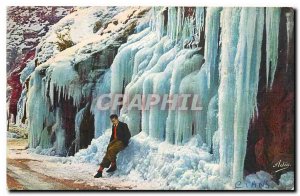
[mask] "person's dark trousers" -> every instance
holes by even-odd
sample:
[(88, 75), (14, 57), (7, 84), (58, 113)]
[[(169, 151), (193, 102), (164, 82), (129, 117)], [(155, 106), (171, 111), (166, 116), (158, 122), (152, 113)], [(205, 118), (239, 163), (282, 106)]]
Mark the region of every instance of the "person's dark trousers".
[(113, 139), (108, 145), (106, 153), (100, 165), (104, 168), (108, 168), (112, 162), (116, 163), (116, 157), (119, 152), (125, 148), (125, 147), (122, 141), (117, 139)]

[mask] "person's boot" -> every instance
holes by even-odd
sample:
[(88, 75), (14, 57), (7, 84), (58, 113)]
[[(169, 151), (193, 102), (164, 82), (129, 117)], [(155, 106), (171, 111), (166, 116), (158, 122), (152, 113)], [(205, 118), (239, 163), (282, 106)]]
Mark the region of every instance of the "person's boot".
[(98, 169), (97, 173), (94, 177), (94, 178), (98, 178), (102, 177), (102, 173), (104, 168), (100, 165), (99, 169)]
[(108, 172), (108, 173), (116, 171), (117, 168), (116, 163), (112, 163), (110, 167), (106, 172)]
[(94, 178), (101, 178), (102, 176), (102, 172), (98, 171), (96, 175), (95, 174)]

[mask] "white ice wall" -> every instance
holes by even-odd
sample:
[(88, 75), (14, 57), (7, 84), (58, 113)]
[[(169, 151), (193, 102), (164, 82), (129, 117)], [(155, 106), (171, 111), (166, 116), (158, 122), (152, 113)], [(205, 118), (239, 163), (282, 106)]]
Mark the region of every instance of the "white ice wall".
[[(270, 77), (271, 86), (276, 72), (280, 8), (267, 8), (265, 12), (263, 8), (196, 8), (193, 13), (187, 13), (184, 7), (154, 8), (143, 20), (136, 33), (128, 37), (127, 42), (120, 46), (111, 66), (95, 83), (95, 90), (92, 96), (91, 110), (95, 117), (95, 137), (103, 136), (104, 130), (110, 127), (109, 117), (110, 113), (119, 113), (122, 121), (127, 123), (133, 136), (142, 134), (156, 141), (169, 143), (168, 146), (185, 145), (192, 139), (197, 137), (197, 141), (210, 149), (216, 162), (220, 165), (220, 176), (237, 181), (243, 179), (243, 169), (246, 148), (249, 123), (256, 110), (256, 99), (258, 88), (263, 29), (266, 28), (267, 54), (267, 73)], [(58, 137), (55, 145), (59, 152), (63, 152), (64, 131), (61, 125), (61, 110), (54, 110), (49, 113), (48, 109), (54, 102), (54, 87), (67, 99), (73, 97), (74, 105), (78, 106), (82, 97), (89, 96), (85, 92), (85, 84), (80, 83), (80, 76), (74, 68), (74, 63), (81, 62), (81, 66), (88, 67), (88, 62), (84, 62), (89, 48), (98, 51), (104, 48), (106, 42), (111, 43), (115, 38), (114, 34), (110, 32), (111, 34), (97, 37), (61, 53), (35, 69), (30, 80), (30, 87), (27, 98), (27, 102), (30, 131), (30, 145), (35, 148), (38, 144), (45, 117), (50, 127), (51, 123)], [(172, 96), (176, 94), (192, 94), (198, 96), (202, 111), (161, 110), (158, 104), (147, 110), (141, 110), (129, 108), (124, 99), (122, 109), (100, 111), (96, 109), (98, 96), (106, 93), (117, 94), (124, 94), (130, 101), (137, 93), (146, 96), (150, 94), (167, 95)], [(46, 77), (42, 78), (39, 71), (48, 67)], [(205, 43), (204, 52), (199, 47), (200, 42)], [(48, 145), (48, 139), (42, 139), (44, 147)], [(50, 93), (50, 100), (45, 101), (48, 89)], [(80, 111), (77, 118), (76, 127), (80, 122)], [(204, 40), (200, 40), (200, 34), (204, 33)], [(51, 122), (50, 117), (57, 119)], [(44, 131), (42, 137), (47, 137)], [(37, 118), (34, 114), (39, 114)], [(126, 26), (124, 22), (122, 27)]]

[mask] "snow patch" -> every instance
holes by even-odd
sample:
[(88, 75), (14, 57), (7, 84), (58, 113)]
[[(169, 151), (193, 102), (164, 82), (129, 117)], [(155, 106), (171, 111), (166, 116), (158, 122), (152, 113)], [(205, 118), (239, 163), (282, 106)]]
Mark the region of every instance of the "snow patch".
[[(214, 187), (214, 179), (219, 181), (219, 184), (224, 183), (218, 178), (219, 170), (219, 165), (213, 162), (212, 155), (208, 152), (208, 148), (200, 142), (200, 137), (195, 137), (184, 146), (177, 146), (164, 142), (160, 142), (154, 139), (153, 139), (143, 132), (142, 132), (132, 138), (127, 148), (119, 153), (117, 161), (118, 169), (112, 176), (127, 176), (128, 179), (134, 181), (148, 181), (158, 183), (165, 189), (222, 189), (222, 186)], [(106, 151), (106, 148), (109, 141), (111, 131), (109, 128), (103, 135), (98, 138), (93, 140), (90, 146), (86, 149), (81, 150), (72, 157), (72, 162), (78, 163), (82, 162), (86, 162), (94, 164), (99, 164)]]

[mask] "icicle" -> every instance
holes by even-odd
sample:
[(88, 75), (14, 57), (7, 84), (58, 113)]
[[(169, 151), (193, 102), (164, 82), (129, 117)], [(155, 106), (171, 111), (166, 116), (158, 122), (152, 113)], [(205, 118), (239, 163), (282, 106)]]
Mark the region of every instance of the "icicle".
[(58, 96), (56, 101), (60, 103), (61, 99), (68, 99), (73, 98), (73, 104), (74, 106), (78, 106), (81, 100), (84, 95), (82, 93), (82, 86), (80, 81), (80, 77), (78, 74), (78, 72), (74, 70), (74, 67), (69, 64), (65, 64), (61, 63), (63, 64), (52, 65), (54, 66), (48, 68), (46, 74), (46, 79), (44, 80), (44, 84), (45, 88), (43, 90), (44, 93), (46, 98), (46, 93), (49, 91), (50, 102), (53, 107), (55, 94), (56, 92)]
[[(175, 117), (176, 121), (175, 134), (175, 144), (185, 144), (190, 140), (193, 135), (198, 135), (201, 137), (201, 141), (205, 143), (206, 137), (206, 133), (205, 126), (207, 122), (207, 109), (209, 101), (209, 97), (208, 95), (209, 90), (207, 84), (206, 65), (202, 65), (200, 71), (195, 71), (183, 78), (182, 82), (181, 80), (179, 95), (188, 94), (195, 98), (196, 96), (197, 105), (201, 107), (201, 110), (194, 110), (196, 111), (187, 110), (189, 111), (181, 110), (178, 111), (178, 118)], [(183, 127), (187, 124), (190, 126), (187, 127)]]
[[(143, 81), (143, 87), (142, 85), (143, 91), (143, 93), (142, 93), (144, 97), (148, 97), (148, 95), (153, 94), (153, 88), (152, 79), (151, 81), (149, 77), (146, 78), (146, 76)], [(146, 109), (142, 110), (142, 131), (147, 134), (149, 134), (149, 127), (150, 121), (149, 123), (150, 111), (148, 110), (144, 110)]]
[(219, 154), (220, 148), (220, 131), (216, 131), (213, 136), (212, 145), (212, 150), (215, 161), (218, 163), (220, 162), (220, 152)]
[(172, 40), (175, 40), (176, 38), (176, 31), (177, 25), (176, 27), (177, 21), (177, 8), (175, 7), (169, 7), (168, 10), (168, 16), (167, 29), (167, 33), (168, 37)]
[(151, 60), (154, 54), (155, 46), (155, 44), (158, 42), (154, 39), (149, 43), (151, 44), (147, 43), (148, 46), (143, 48), (137, 52), (134, 58), (134, 64), (132, 77), (131, 81), (135, 79), (134, 78), (139, 76), (142, 72), (143, 73), (146, 68)]
[(225, 177), (230, 175), (233, 161), (233, 130), (234, 116), (235, 94), (235, 74), (234, 63), (235, 55), (237, 50), (237, 46), (239, 35), (238, 27), (239, 23), (240, 15), (240, 9), (236, 8), (224, 8), (221, 15), (221, 42), (222, 46), (221, 51), (221, 59), (219, 67), (219, 71), (220, 83), (218, 91), (218, 100), (219, 112), (218, 116), (219, 136), (220, 139), (219, 143), (220, 147), (219, 154), (220, 152), (220, 172), (221, 176)]
[(104, 110), (100, 110), (98, 104), (102, 104), (106, 103), (107, 102), (99, 103), (98, 99), (101, 95), (110, 93), (111, 85), (111, 71), (109, 68), (105, 73), (105, 74), (100, 77), (95, 86), (95, 90), (91, 107), (91, 111), (94, 115), (94, 122), (95, 132), (94, 137), (97, 138), (102, 135), (105, 131), (105, 130), (109, 128), (111, 124), (110, 123), (109, 114), (110, 116), (110, 109)]
[[(57, 92), (57, 96), (58, 94), (57, 99), (58, 104), (61, 100), (61, 91), (62, 87), (61, 86), (53, 85), (56, 86)], [(56, 93), (55, 91), (54, 93)]]
[(49, 88), (50, 89), (46, 88), (47, 91), (44, 92), (50, 91), (49, 92), (50, 102), (51, 107), (52, 106), (54, 105), (54, 96), (55, 90), (54, 89), (54, 85), (51, 81), (49, 87)]
[(158, 20), (156, 24), (157, 24), (156, 28), (157, 36), (158, 34), (158, 39), (160, 39), (166, 34), (166, 30), (165, 26), (167, 26), (167, 24), (164, 24), (165, 19), (164, 16), (164, 12), (165, 12), (167, 8), (165, 7), (163, 8), (162, 8), (157, 16), (158, 16), (157, 20)]
[[(164, 141), (165, 137), (166, 121), (166, 119), (168, 115), (168, 110), (162, 110), (160, 109), (161, 105), (159, 104), (155, 104), (157, 105), (153, 105), (150, 109), (149, 120), (149, 136), (150, 136), (157, 139), (161, 141)], [(164, 72), (162, 72), (157, 74), (152, 74), (152, 77), (146, 78), (149, 79), (145, 81), (145, 84), (148, 80), (148, 83), (152, 83), (152, 93), (156, 95), (158, 95), (162, 98), (165, 95), (169, 93), (170, 87), (170, 75), (168, 78), (168, 74)]]
[(16, 125), (17, 125), (21, 127), (23, 123), (22, 121), (22, 117), (23, 118), (25, 114), (25, 110), (27, 97), (26, 95), (27, 91), (26, 89), (23, 89), (20, 97), (17, 104), (17, 108)]
[[(273, 82), (277, 65), (278, 55), (278, 42), (279, 28), (280, 20), (281, 8), (269, 7), (267, 8), (266, 9), (266, 51), (267, 55), (266, 62), (266, 72), (267, 86), (271, 89)], [(269, 76), (270, 78), (270, 85), (269, 82)]]
[[(169, 52), (164, 48), (165, 43), (168, 43), (166, 37), (163, 37), (159, 42), (154, 45), (149, 45), (150, 42), (146, 39), (143, 43), (143, 38), (141, 41), (144, 48), (153, 47), (154, 52), (153, 53), (151, 60), (143, 65), (144, 67), (145, 73), (144, 71), (142, 75), (138, 75), (142, 73), (140, 73), (126, 86), (125, 91), (125, 98), (128, 98), (129, 101), (133, 99), (134, 95), (138, 94), (142, 96), (143, 90), (143, 83), (146, 78), (151, 73), (155, 73), (162, 70), (165, 66), (164, 62), (166, 59), (164, 55), (163, 56), (164, 52)], [(127, 110), (127, 106), (125, 103), (122, 108), (121, 114), (123, 115), (127, 114), (126, 118), (126, 122), (127, 122), (132, 135), (138, 134), (140, 132), (141, 128), (141, 124), (135, 122), (140, 122), (142, 118), (141, 113), (141, 111), (138, 111), (137, 108), (132, 108), (129, 113)], [(138, 64), (141, 60), (142, 59), (136, 59)], [(137, 56), (137, 58), (141, 58), (140, 57), (144, 59), (144, 57), (142, 56)], [(171, 48), (167, 48), (168, 51)], [(150, 123), (147, 120), (146, 123)], [(134, 65), (137, 66), (139, 65)], [(149, 111), (144, 111), (147, 112)]]
[(52, 147), (51, 140), (49, 133), (49, 127), (45, 127), (41, 132), (40, 138), (41, 137), (39, 144), (39, 146), (43, 149), (51, 148)]
[[(173, 69), (171, 69), (168, 65), (168, 69), (161, 73), (156, 75), (153, 79), (153, 93), (163, 96), (161, 95), (170, 94), (169, 97), (173, 97), (179, 90), (179, 85), (183, 77), (197, 69), (199, 69), (201, 60), (202, 60), (202, 56), (198, 55), (193, 55), (195, 56), (189, 57), (196, 51), (190, 50), (192, 51), (186, 51), (182, 56), (178, 56), (172, 63)], [(173, 110), (159, 110), (161, 105), (157, 105), (150, 109), (150, 126), (149, 128), (150, 132), (150, 136), (163, 140), (167, 138), (165, 138), (166, 132), (166, 122), (169, 111), (175, 111)], [(169, 94), (169, 90), (170, 86), (171, 85), (172, 90)], [(176, 120), (174, 123), (177, 124)]]
[(165, 26), (168, 24), (164, 24), (164, 17), (163, 12), (166, 11), (167, 8), (165, 7), (155, 7), (153, 8), (152, 9), (152, 14), (151, 18), (150, 23), (151, 30), (156, 32), (157, 36), (159, 39), (165, 35), (166, 31)]
[[(125, 97), (129, 97), (130, 100), (135, 94), (142, 94), (146, 97), (148, 94), (152, 94), (153, 90), (153, 84), (152, 75), (163, 71), (166, 67), (169, 62), (175, 58), (176, 52), (178, 48), (173, 46), (171, 42), (164, 36), (158, 43), (154, 45), (154, 51), (151, 59), (146, 66), (145, 64), (144, 72), (137, 74), (136, 77), (133, 77), (131, 82), (126, 86), (125, 91)], [(125, 119), (128, 124), (129, 128), (131, 131), (132, 135), (138, 134), (141, 129), (146, 133), (149, 133), (149, 120), (150, 110), (143, 110), (141, 114), (140, 112), (135, 110), (127, 111), (127, 106), (123, 105), (121, 112), (121, 114)], [(135, 122), (140, 122), (140, 118), (142, 122), (142, 126)], [(150, 42), (144, 42), (146, 45)], [(140, 58), (135, 60), (140, 61)]]
[(208, 64), (206, 72), (207, 72), (208, 80), (208, 87), (210, 88), (211, 85), (214, 85), (215, 80), (215, 71), (218, 65), (218, 60), (219, 36), (220, 18), (220, 14), (221, 8), (213, 7), (209, 8), (207, 8), (207, 11), (205, 25), (206, 23), (205, 32), (205, 45), (204, 54), (205, 64)]
[(215, 132), (218, 128), (218, 120), (217, 116), (218, 108), (218, 102), (217, 95), (215, 95), (210, 101), (209, 105), (208, 106), (207, 116), (206, 133), (206, 143), (211, 150), (213, 141), (213, 136)]
[(195, 17), (196, 21), (196, 32), (199, 33), (199, 38), (200, 36), (200, 34), (203, 29), (204, 25), (204, 8), (202, 7), (196, 7)]
[(61, 114), (62, 112), (60, 108), (57, 108), (56, 111), (56, 119), (55, 123), (52, 128), (52, 132), (55, 132), (56, 139), (54, 145), (56, 154), (64, 156), (65, 154), (66, 156), (65, 139), (65, 131), (62, 126), (62, 119)]
[(26, 109), (28, 119), (28, 123), (29, 147), (33, 148), (37, 147), (40, 143), (44, 142), (40, 140), (48, 140), (48, 138), (42, 137), (41, 136), (41, 132), (42, 132), (44, 128), (43, 126), (45, 118), (48, 116), (49, 112), (48, 110), (49, 108), (46, 101), (42, 98), (43, 96), (43, 92), (41, 91), (42, 87), (42, 80), (39, 69), (36, 69), (33, 73), (32, 75), (29, 83), (28, 98), (26, 105), (27, 111)]
[(194, 19), (190, 17), (185, 17), (184, 19), (182, 33), (182, 38), (181, 38), (183, 41), (183, 46), (185, 46), (187, 48), (192, 48), (191, 44), (194, 40), (195, 32)]
[[(169, 66), (168, 64), (175, 58), (176, 52), (179, 49), (176, 47), (168, 51), (160, 57), (156, 64), (150, 69), (143, 74), (139, 80), (140, 81), (142, 82), (143, 80), (142, 87), (142, 93), (144, 97), (146, 97), (150, 94), (153, 94), (153, 79), (151, 75), (155, 73), (162, 72), (167, 67), (165, 66)], [(148, 110), (143, 110), (142, 113), (142, 131), (148, 134), (149, 132), (149, 127), (150, 121), (149, 123), (150, 111)], [(137, 84), (139, 83), (137, 82), (136, 82)]]
[[(172, 75), (170, 75), (171, 79), (170, 84), (171, 82), (170, 94), (169, 92), (169, 97), (173, 97), (175, 95), (179, 93), (180, 85), (180, 84), (184, 77), (191, 73), (192, 72), (200, 68), (201, 63), (203, 59), (202, 55), (194, 54), (198, 51), (196, 50), (189, 50), (185, 49), (180, 52), (176, 58), (172, 63), (172, 66), (174, 66), (173, 70), (170, 70), (170, 68), (168, 65), (168, 69), (164, 71), (167, 72), (171, 71)], [(177, 117), (178, 111), (173, 110), (169, 110), (169, 113), (167, 118), (166, 133), (166, 139), (169, 143), (173, 143), (177, 140), (174, 139), (178, 136), (176, 136), (176, 130), (177, 130), (176, 126), (180, 124), (176, 119), (177, 119)], [(177, 143), (181, 143), (181, 141)]]
[(87, 105), (83, 108), (76, 114), (75, 119), (75, 139), (76, 137), (75, 144), (75, 152), (77, 152), (80, 148), (80, 126), (83, 119), (83, 114), (85, 111), (88, 105)]
[[(174, 143), (179, 145), (187, 143), (192, 136), (193, 132), (193, 115), (192, 111), (189, 109), (187, 110), (177, 111), (177, 113), (173, 114), (175, 122), (176, 122), (174, 127), (170, 126), (175, 129), (174, 134)], [(194, 94), (194, 86), (190, 84), (197, 83), (197, 79), (196, 78), (198, 71), (196, 71), (186, 76), (181, 82), (179, 92), (181, 94)], [(172, 119), (169, 117), (172, 117), (172, 113), (170, 111), (168, 118), (168, 119)], [(171, 135), (172, 131), (169, 127), (170, 130), (168, 130), (170, 136)], [(170, 139), (168, 140), (171, 140), (171, 136)], [(170, 120), (169, 123), (171, 123)]]
[(35, 64), (34, 60), (29, 61), (26, 65), (26, 66), (22, 71), (20, 74), (20, 83), (24, 84), (25, 82), (29, 77), (34, 70), (35, 68)]
[(176, 39), (174, 40), (178, 41), (179, 38), (181, 38), (182, 27), (183, 23), (184, 15), (184, 8), (182, 7), (178, 7), (177, 10), (177, 18), (176, 23), (177, 21), (176, 28), (176, 37), (175, 35)]
[(240, 34), (237, 53), (235, 60), (236, 72), (236, 97), (234, 123), (234, 157), (232, 177), (233, 177), (233, 183), (243, 180), (244, 162), (246, 154), (247, 140), (249, 125), (255, 106), (255, 102), (257, 91), (259, 77), (258, 77), (261, 60), (261, 49), (263, 29), (264, 19), (264, 15), (263, 8), (242, 8), (239, 33)]
[[(147, 43), (151, 42), (156, 39), (156, 35), (152, 33), (151, 33), (146, 36), (146, 37), (139, 39), (137, 39), (137, 41), (123, 47), (122, 48), (118, 53), (115, 58), (112, 65), (111, 64), (112, 76), (111, 91), (113, 94), (122, 93), (122, 90), (123, 92), (125, 86), (129, 83), (132, 77), (134, 65), (134, 61), (136, 53), (141, 49), (146, 46), (148, 46)], [(147, 29), (138, 34), (143, 34), (144, 31), (147, 31)]]
[[(185, 76), (190, 73), (189, 70), (181, 76), (179, 74), (175, 74), (176, 71), (174, 69), (174, 75), (172, 75), (172, 72), (174, 67), (178, 67), (178, 69), (180, 65), (184, 64), (184, 61), (188, 59), (194, 54), (196, 50), (189, 50), (185, 49), (180, 51), (174, 60), (170, 63), (165, 71), (167, 73), (169, 73), (168, 77), (172, 76), (171, 81), (171, 86), (170, 90), (169, 97), (171, 97), (179, 92), (180, 83), (184, 76)], [(168, 116), (166, 120), (166, 141), (172, 144), (176, 143), (175, 142), (175, 133), (176, 127), (177, 111), (171, 110), (168, 111)], [(176, 78), (177, 76), (179, 80), (174, 79)]]
[[(250, 73), (249, 74), (249, 78), (250, 78), (248, 82), (249, 88), (249, 98), (251, 107), (250, 112), (250, 118), (252, 118), (256, 115), (258, 115), (257, 97), (259, 81), (259, 75), (261, 59), (262, 53), (261, 55), (261, 50), (263, 35), (264, 17), (263, 10), (259, 8), (256, 12), (258, 18), (256, 22), (256, 31), (254, 35), (254, 38), (252, 47), (253, 47), (252, 52), (251, 63), (249, 62), (248, 68)], [(247, 50), (251, 50), (250, 48)]]
[(290, 49), (293, 36), (294, 30), (294, 12), (293, 10), (291, 11), (286, 13), (286, 19), (287, 23), (286, 21), (287, 35), (287, 56), (286, 60), (287, 58), (286, 67), (286, 71), (288, 70), (290, 54)]

